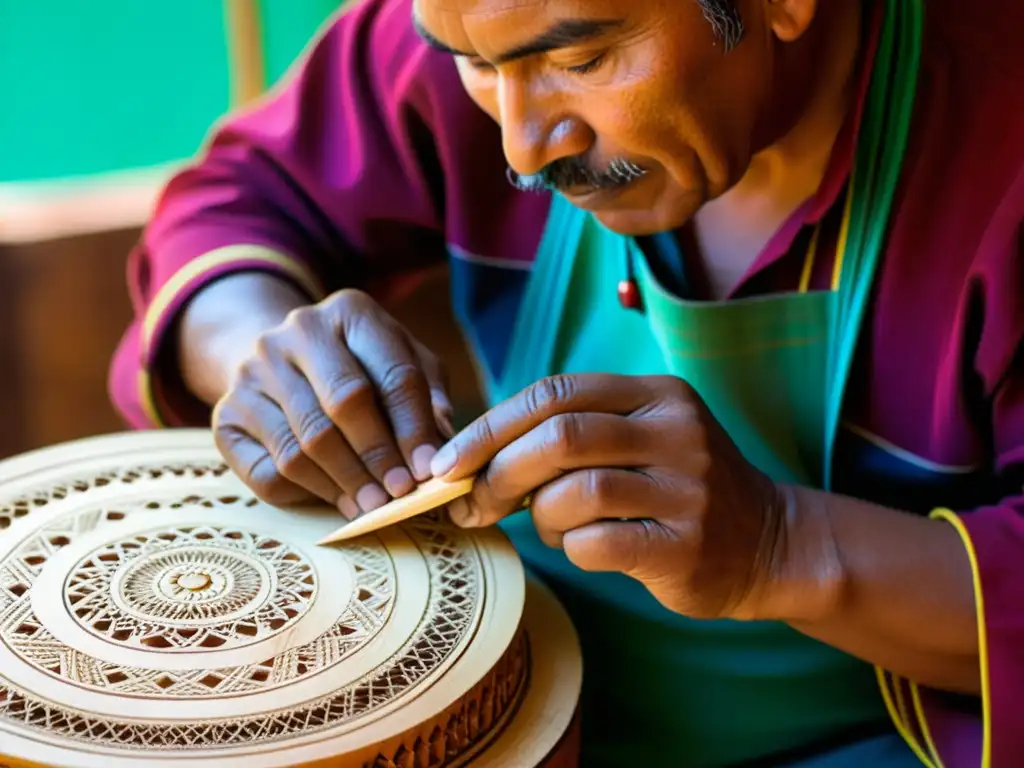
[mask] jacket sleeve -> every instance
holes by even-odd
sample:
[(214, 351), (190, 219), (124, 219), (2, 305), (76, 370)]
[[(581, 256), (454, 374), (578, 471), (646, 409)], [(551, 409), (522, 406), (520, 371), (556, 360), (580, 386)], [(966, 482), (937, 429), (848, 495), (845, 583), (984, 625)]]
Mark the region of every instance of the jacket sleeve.
[(998, 502), (971, 509), (937, 509), (931, 515), (955, 527), (961, 538), (972, 569), (978, 628), (982, 690), (980, 699), (954, 696), (927, 688), (880, 670), (879, 675), (891, 714), (925, 764), (939, 768), (997, 768), (1020, 765), (1024, 755), (1024, 487), (1024, 169), (1011, 194), (993, 223), (992, 230), (1012, 233), (1000, 255), (978, 266), (973, 277), (983, 298), (982, 329), (974, 345), (973, 369), (985, 393), (985, 408), (989, 416), (995, 482), (1004, 489)]
[(116, 352), (109, 374), (109, 389), (116, 408), (132, 428), (208, 424), (209, 412), (184, 391), (172, 358), (174, 320), (187, 300), (211, 281), (237, 271), (260, 270), (275, 273), (293, 282), (313, 299), (339, 287), (356, 285), (386, 295), (443, 255), (443, 220), (434, 119), (453, 79), (452, 61), (429, 50), (411, 29), (409, 0), (364, 0), (338, 16), (312, 44), (282, 85), (251, 109), (228, 117), (212, 134), (204, 150), (165, 186), (148, 224), (128, 260), (127, 277), (134, 316)]

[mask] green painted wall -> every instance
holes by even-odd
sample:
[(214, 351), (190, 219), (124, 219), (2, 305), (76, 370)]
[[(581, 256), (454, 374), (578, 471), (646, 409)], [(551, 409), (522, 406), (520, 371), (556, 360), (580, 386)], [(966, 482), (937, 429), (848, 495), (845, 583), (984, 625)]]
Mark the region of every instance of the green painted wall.
[[(0, 11), (0, 182), (62, 178), (157, 165), (191, 157), (213, 124), (230, 106), (223, 5), (219, 0), (1, 0)], [(338, 8), (341, 0), (261, 0), (268, 75), (272, 81), (280, 77), (329, 14)]]

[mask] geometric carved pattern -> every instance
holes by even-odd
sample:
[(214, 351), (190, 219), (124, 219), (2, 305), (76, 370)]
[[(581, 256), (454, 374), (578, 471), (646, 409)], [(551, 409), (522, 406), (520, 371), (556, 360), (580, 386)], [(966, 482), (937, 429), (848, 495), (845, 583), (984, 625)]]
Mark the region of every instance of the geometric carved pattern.
[[(305, 608), (313, 595), (315, 576), (307, 562), (279, 542), (244, 533), (240, 528), (221, 530), (211, 528), (187, 531), (163, 530), (156, 536), (137, 536), (113, 543), (81, 560), (67, 578), (65, 598), (76, 623), (111, 642), (167, 651), (235, 647), (263, 639), (286, 628)], [(124, 695), (187, 698), (247, 693), (270, 689), (321, 670), (341, 660), (381, 629), (394, 592), (393, 573), (381, 552), (358, 546), (350, 550), (358, 587), (353, 603), (321, 637), (286, 653), (246, 665), (173, 671), (147, 669), (101, 660), (59, 641), (34, 615), (30, 586), (50, 556), (109, 517), (101, 512), (86, 510), (45, 527), (21, 545), (14, 556), (0, 563), (0, 638), (27, 663), (67, 681)], [(229, 590), (225, 579), (216, 577), (200, 595), (211, 594), (211, 598), (194, 602), (169, 600), (165, 595), (179, 566), (206, 561), (215, 575), (240, 571), (241, 579), (233, 575)], [(195, 504), (212, 509), (199, 497), (169, 504), (122, 505), (115, 519), (166, 508), (186, 510)], [(252, 576), (268, 578), (268, 568), (256, 569), (260, 559), (276, 570), (272, 579), (277, 588), (258, 606), (244, 600), (259, 593)], [(226, 614), (227, 623), (209, 623), (218, 610), (237, 608), (240, 601), (243, 609)], [(190, 612), (206, 619), (190, 627), (179, 623)], [(227, 546), (221, 553), (211, 548), (205, 556), (198, 542)], [(178, 627), (159, 622), (154, 612), (179, 620)], [(129, 589), (120, 595), (112, 589), (117, 574), (119, 584)], [(240, 504), (244, 499), (228, 497), (218, 504)]]
[(43, 485), (28, 493), (0, 504), (0, 531), (9, 528), (14, 521), (55, 502), (87, 492), (91, 489), (115, 485), (129, 486), (140, 480), (168, 478), (189, 479), (225, 476), (229, 471), (227, 464), (219, 462), (187, 462), (113, 469), (89, 475), (85, 475), (54, 485)]
[[(31, 473), (13, 474), (18, 483), (0, 486), (0, 745), (11, 734), (38, 734), (38, 739), (86, 755), (109, 749), (146, 765), (146, 755), (185, 756), (194, 751), (204, 766), (216, 764), (213, 754), (250, 754), (261, 765), (260, 745), (274, 745), (268, 757), (308, 744), (335, 744), (364, 768), (437, 768), (466, 760), (503, 730), (526, 694), (530, 673), (528, 638), (516, 622), (522, 599), (522, 575), (514, 553), (502, 537), (461, 530), (439, 513), (422, 515), (395, 528), (328, 548), (314, 543), (338, 525), (330, 510), (284, 511), (261, 503), (208, 451), (185, 461), (113, 461), (84, 473), (71, 466), (56, 480), (34, 482)], [(384, 751), (356, 737), (394, 719), (390, 746)], [(418, 702), (419, 720), (395, 719), (409, 704)], [(31, 746), (10, 756), (32, 757)]]
[(288, 627), (309, 605), (317, 588), (311, 565), (285, 544), (237, 527), (226, 529), (211, 527), (162, 530), (112, 542), (83, 558), (69, 574), (64, 590), (76, 621), (108, 642), (174, 651), (202, 648), (224, 648), (265, 638)]
[[(200, 723), (127, 725), (40, 701), (23, 692), (0, 687), (0, 720), (5, 718), (77, 740), (111, 746), (143, 747), (153, 750), (214, 747), (274, 740), (293, 735), (307, 733), (363, 716), (392, 701), (438, 666), (459, 643), (478, 605), (476, 597), (477, 582), (471, 548), (460, 546), (455, 528), (437, 525), (431, 517), (414, 521), (408, 528), (431, 562), (431, 604), (424, 621), (396, 657), (369, 676), (320, 699), (289, 710), (275, 710), (247, 718), (215, 719)], [(3, 628), (4, 641), (16, 622), (8, 620)], [(29, 637), (46, 630), (37, 626), (26, 632)]]

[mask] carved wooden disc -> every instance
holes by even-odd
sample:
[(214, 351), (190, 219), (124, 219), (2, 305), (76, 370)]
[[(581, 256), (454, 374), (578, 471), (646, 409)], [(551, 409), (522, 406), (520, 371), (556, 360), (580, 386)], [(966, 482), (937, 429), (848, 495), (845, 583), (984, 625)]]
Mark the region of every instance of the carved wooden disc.
[(549, 594), (530, 583), (531, 605), (523, 612), (527, 586), (519, 559), (499, 530), (464, 532), (437, 515), (424, 516), (343, 544), (320, 548), (315, 542), (338, 527), (338, 514), (328, 509), (284, 510), (262, 503), (223, 466), (207, 431), (179, 430), (118, 435), (63, 445), (0, 463), (0, 763), (116, 768), (179, 763), (223, 768), (321, 764), (363, 766), (508, 765), (509, 744), (518, 766), (539, 765), (568, 732), (580, 685), (579, 652), (571, 626)]

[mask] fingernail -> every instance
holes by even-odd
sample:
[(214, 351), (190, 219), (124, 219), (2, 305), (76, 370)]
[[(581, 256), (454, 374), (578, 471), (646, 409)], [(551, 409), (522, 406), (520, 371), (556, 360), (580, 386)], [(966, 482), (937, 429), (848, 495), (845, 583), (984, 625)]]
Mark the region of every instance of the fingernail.
[(393, 498), (405, 495), (411, 491), (415, 485), (413, 478), (409, 471), (404, 467), (395, 467), (384, 474), (383, 481), (384, 487)]
[(358, 505), (352, 499), (346, 495), (342, 495), (339, 499), (336, 506), (344, 517), (350, 521), (356, 518), (360, 512)]
[(453, 469), (457, 462), (457, 452), (453, 445), (449, 442), (441, 448), (439, 452), (434, 456), (430, 463), (430, 467), (432, 474), (437, 477), (443, 476)]
[(411, 456), (411, 460), (413, 473), (417, 480), (422, 481), (428, 479), (431, 475), (431, 460), (437, 452), (436, 447), (429, 445), (422, 445), (413, 450)]
[(447, 505), (448, 514), (454, 524), (461, 527), (473, 527), (474, 523), (474, 516), (468, 501), (464, 498), (459, 498), (454, 500)]
[(390, 500), (388, 495), (383, 488), (374, 483), (369, 483), (361, 488), (356, 495), (356, 502), (361, 510), (365, 512), (371, 511), (384, 505)]

